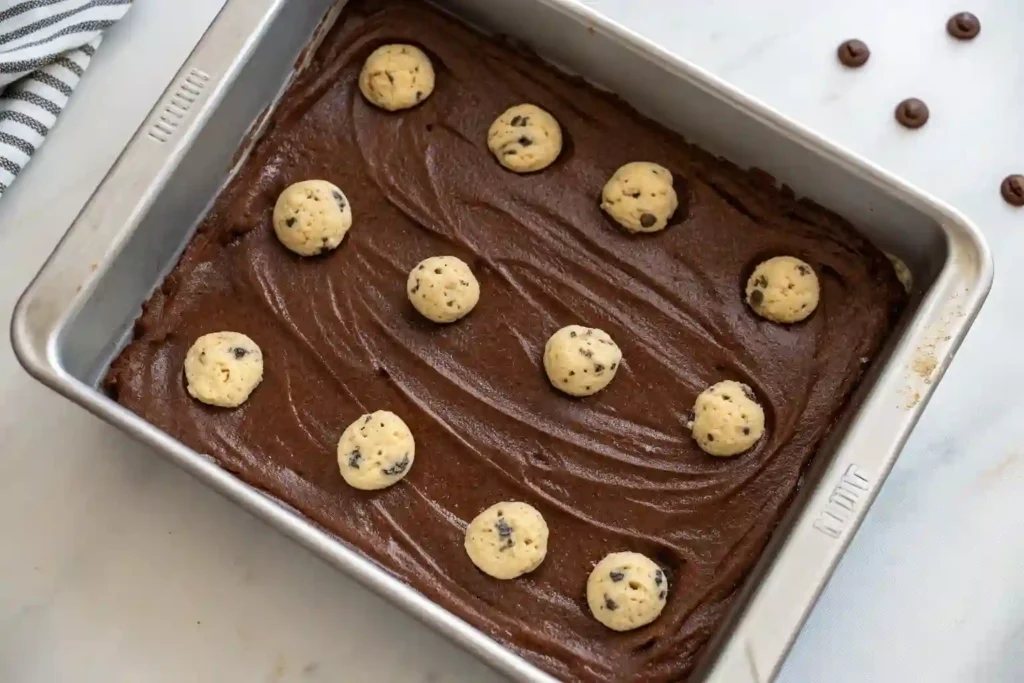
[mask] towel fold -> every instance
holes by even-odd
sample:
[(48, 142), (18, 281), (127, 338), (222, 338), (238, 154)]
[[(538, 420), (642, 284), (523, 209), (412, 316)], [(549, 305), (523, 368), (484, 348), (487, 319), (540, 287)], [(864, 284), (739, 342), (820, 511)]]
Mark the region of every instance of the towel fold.
[(38, 149), (67, 103), (102, 39), (103, 31), (121, 19), (130, 8), (132, 0), (0, 0), (0, 107), (0, 197)]

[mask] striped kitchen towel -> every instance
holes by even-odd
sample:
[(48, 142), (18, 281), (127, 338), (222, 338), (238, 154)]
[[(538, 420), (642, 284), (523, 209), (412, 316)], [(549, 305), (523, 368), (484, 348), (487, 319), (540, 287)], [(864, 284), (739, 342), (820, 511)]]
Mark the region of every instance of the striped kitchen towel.
[(0, 197), (7, 189), (41, 144), (67, 102), (101, 40), (103, 31), (123, 17), (130, 7), (132, 0), (0, 0), (0, 153)]

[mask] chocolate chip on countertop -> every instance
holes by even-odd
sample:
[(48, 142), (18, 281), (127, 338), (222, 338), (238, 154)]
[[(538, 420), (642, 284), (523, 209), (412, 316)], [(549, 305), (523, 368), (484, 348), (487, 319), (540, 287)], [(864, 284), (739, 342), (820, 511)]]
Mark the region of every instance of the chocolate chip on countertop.
[(1000, 188), (1002, 196), (1005, 201), (1013, 206), (1018, 207), (1024, 206), (1024, 175), (1018, 174), (1013, 174), (1006, 177), (1002, 182)]
[(856, 68), (864, 65), (868, 60), (870, 56), (870, 51), (867, 45), (863, 41), (856, 39), (851, 39), (841, 43), (837, 50), (837, 55), (840, 62), (845, 66), (852, 68)]
[(930, 113), (928, 107), (922, 100), (915, 98), (908, 98), (900, 102), (896, 108), (895, 113), (896, 120), (905, 127), (911, 129), (917, 129), (923, 126), (928, 121)]
[(969, 12), (959, 12), (950, 17), (946, 25), (947, 32), (956, 39), (965, 41), (975, 38), (981, 31), (980, 21), (977, 16)]
[(642, 227), (648, 228), (653, 226), (657, 221), (656, 217), (650, 213), (643, 213), (640, 217), (640, 223)]

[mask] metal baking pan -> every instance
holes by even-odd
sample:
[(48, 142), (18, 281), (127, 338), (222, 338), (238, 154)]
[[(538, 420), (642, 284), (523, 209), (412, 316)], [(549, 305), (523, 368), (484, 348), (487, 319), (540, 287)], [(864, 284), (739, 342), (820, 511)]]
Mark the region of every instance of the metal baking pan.
[[(896, 333), (858, 391), (859, 408), (840, 423), (804, 478), (802, 489), (735, 602), (729, 619), (708, 647), (692, 679), (725, 683), (763, 683), (773, 678), (806, 617), (891, 468), (903, 444), (983, 302), (993, 278), (992, 256), (977, 229), (960, 213), (789, 120), (709, 74), (571, 0), (440, 0), (435, 4), (485, 30), (516, 38), (555, 64), (621, 95), (639, 110), (709, 150), (743, 165), (762, 168), (798, 192), (847, 217), (880, 247), (901, 257), (914, 273), (915, 293)], [(32, 376), (156, 449), (161, 454), (268, 521), (367, 586), (467, 648), (499, 670), (521, 681), (548, 681), (552, 678), (310, 523), (287, 506), (251, 488), (214, 463), (110, 400), (97, 388), (109, 362), (128, 339), (141, 306), (174, 263), (276, 98), (341, 9), (336, 0), (229, 0), (176, 78), (18, 303), (11, 326), (15, 353)]]

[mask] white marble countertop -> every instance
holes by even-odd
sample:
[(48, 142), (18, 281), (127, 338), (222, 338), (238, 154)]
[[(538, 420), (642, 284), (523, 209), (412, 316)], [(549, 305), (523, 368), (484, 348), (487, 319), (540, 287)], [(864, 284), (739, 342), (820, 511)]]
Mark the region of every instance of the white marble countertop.
[[(779, 676), (782, 683), (850, 683), (903, 681), (1012, 683), (1024, 680), (1024, 392), (1024, 363), (1018, 359), (1024, 324), (1011, 272), (1024, 258), (1024, 209), (1013, 210), (999, 199), (998, 183), (1009, 172), (1024, 172), (1024, 5), (1006, 0), (973, 0), (969, 7), (950, 0), (862, 0), (855, 2), (713, 0), (679, 3), (670, 0), (585, 0), (617, 19), (963, 210), (981, 226), (995, 252), (999, 274), (988, 302)], [(0, 348), (0, 603), (0, 680), (12, 683), (96, 682), (491, 681), (499, 678), (485, 667), (125, 436), (32, 381), (16, 363), (6, 338)], [(46, 146), (0, 204), (0, 318), (7, 321), (16, 300), (215, 14), (224, 0), (140, 0), (127, 19), (112, 32)], [(931, 106), (932, 120), (916, 134), (898, 129), (891, 110), (905, 96), (920, 96)], [(832, 56), (837, 43), (854, 36), (869, 42), (874, 56), (863, 70), (843, 71)], [(943, 32), (948, 15), (969, 8), (982, 18), (982, 35), (973, 43), (957, 44)]]

